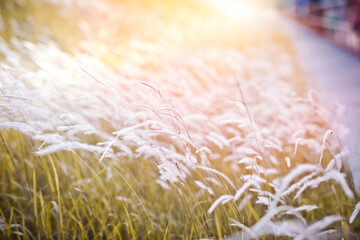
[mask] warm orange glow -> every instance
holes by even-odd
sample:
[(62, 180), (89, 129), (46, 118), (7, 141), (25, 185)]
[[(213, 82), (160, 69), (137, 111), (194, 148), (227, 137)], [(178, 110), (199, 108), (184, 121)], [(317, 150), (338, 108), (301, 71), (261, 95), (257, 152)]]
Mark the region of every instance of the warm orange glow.
[(261, 10), (258, 5), (250, 1), (246, 1), (226, 0), (222, 1), (210, 0), (210, 4), (217, 8), (219, 10), (232, 17), (243, 20), (248, 20), (252, 19), (253, 20), (259, 17), (260, 12)]

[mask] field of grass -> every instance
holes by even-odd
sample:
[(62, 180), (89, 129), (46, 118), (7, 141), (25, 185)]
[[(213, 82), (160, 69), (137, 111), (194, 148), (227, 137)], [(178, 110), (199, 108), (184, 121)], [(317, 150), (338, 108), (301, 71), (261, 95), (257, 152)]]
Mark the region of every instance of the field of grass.
[(276, 26), (276, 17), (268, 13), (256, 20), (235, 19), (193, 1), (107, 1), (3, 0), (0, 6), (0, 239), (342, 239), (360, 239), (360, 204), (347, 163), (347, 150), (343, 143), (348, 130), (337, 121), (342, 106), (325, 107), (319, 100), (319, 96), (303, 82), (288, 40)]

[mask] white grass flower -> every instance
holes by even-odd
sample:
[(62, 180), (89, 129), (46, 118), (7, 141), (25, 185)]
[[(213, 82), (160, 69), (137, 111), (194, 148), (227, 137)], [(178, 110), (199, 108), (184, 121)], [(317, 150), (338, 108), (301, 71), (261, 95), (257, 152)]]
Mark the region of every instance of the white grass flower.
[(207, 186), (203, 183), (200, 181), (194, 181), (194, 183), (202, 189), (207, 191), (210, 195), (214, 196), (214, 191), (212, 190), (213, 189)]
[(210, 173), (214, 173), (220, 176), (231, 186), (232, 186), (233, 189), (237, 189), (236, 188), (234, 184), (230, 179), (229, 177), (228, 177), (224, 174), (219, 171), (208, 167), (202, 166), (196, 166), (196, 168), (201, 169), (205, 171)]
[(352, 224), (355, 219), (360, 211), (360, 202), (358, 202), (355, 207), (353, 213), (352, 212), (351, 216), (349, 220), (349, 223)]
[(217, 200), (216, 199), (208, 210), (208, 214), (211, 214), (219, 204), (224, 204), (234, 199), (235, 198), (231, 195), (224, 195), (220, 196)]
[(322, 228), (323, 229), (327, 227), (335, 222), (340, 221), (343, 219), (341, 216), (337, 216), (333, 215), (335, 216), (327, 216), (322, 219), (308, 226), (297, 236), (293, 239), (299, 240), (306, 239), (318, 238), (319, 235), (321, 235)]

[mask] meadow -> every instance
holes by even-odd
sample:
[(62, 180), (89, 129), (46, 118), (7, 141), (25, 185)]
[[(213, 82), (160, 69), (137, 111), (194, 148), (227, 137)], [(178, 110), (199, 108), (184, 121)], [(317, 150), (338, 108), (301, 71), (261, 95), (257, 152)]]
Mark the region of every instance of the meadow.
[(347, 161), (348, 150), (344, 143), (349, 131), (338, 120), (343, 106), (323, 104), (320, 94), (305, 83), (288, 39), (277, 27), (277, 19), (269, 12), (256, 20), (237, 19), (194, 1), (109, 1), (3, 0), (0, 4), (0, 239), (299, 239), (360, 239), (360, 204)]

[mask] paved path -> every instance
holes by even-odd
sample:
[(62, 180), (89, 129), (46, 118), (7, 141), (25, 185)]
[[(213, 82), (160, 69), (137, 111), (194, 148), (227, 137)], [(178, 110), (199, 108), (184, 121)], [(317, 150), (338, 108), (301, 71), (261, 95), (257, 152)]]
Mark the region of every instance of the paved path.
[(324, 38), (320, 36), (303, 26), (289, 19), (284, 19), (284, 26), (289, 35), (292, 39), (293, 45), (296, 51), (300, 66), (305, 74), (310, 84), (316, 88), (324, 90), (328, 99), (337, 98), (346, 107), (346, 111), (341, 120), (346, 126), (350, 128), (351, 136), (348, 141), (351, 152), (349, 162), (353, 172), (356, 188), (359, 189), (360, 185), (360, 58), (355, 56)]

